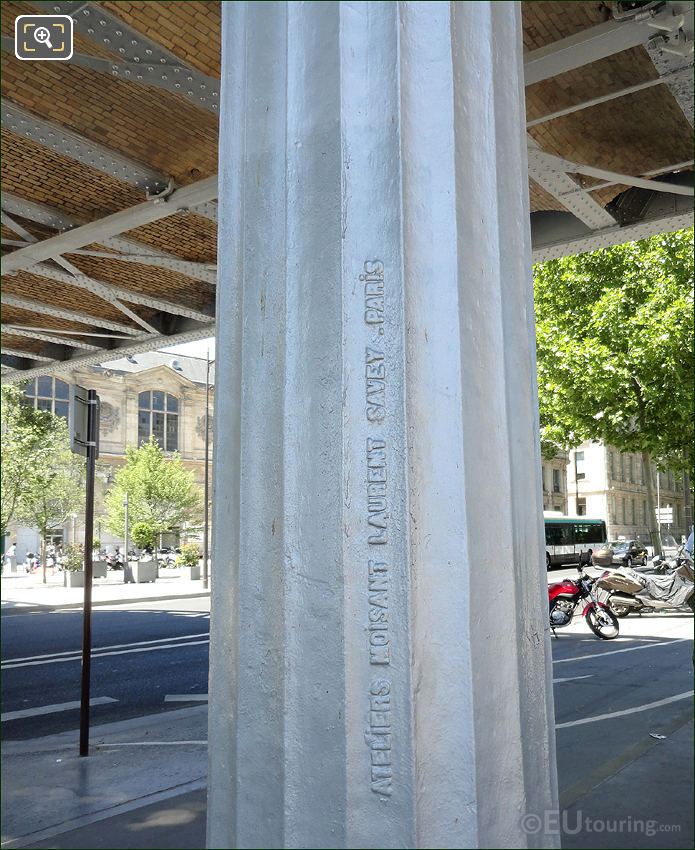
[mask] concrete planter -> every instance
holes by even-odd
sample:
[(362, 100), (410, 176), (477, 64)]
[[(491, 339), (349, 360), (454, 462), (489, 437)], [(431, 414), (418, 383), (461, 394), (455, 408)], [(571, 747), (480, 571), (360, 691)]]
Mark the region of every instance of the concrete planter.
[(107, 565), (106, 561), (94, 560), (93, 563), (93, 578), (107, 578)]
[(84, 588), (85, 574), (83, 570), (79, 570), (75, 571), (65, 570), (63, 574), (64, 576), (64, 586), (72, 588)]
[(127, 564), (132, 577), (131, 581), (135, 583), (148, 583), (155, 582), (158, 576), (158, 566), (155, 560), (149, 561), (131, 561)]
[(180, 575), (183, 580), (190, 581), (200, 580), (200, 565), (196, 565), (194, 566), (184, 566), (180, 567)]

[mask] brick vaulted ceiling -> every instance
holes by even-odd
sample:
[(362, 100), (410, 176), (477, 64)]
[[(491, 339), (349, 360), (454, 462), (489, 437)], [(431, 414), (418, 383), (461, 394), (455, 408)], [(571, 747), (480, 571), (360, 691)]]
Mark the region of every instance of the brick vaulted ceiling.
[[(2, 7), (2, 356), (4, 380), (64, 368), (73, 362), (96, 363), (111, 356), (212, 335), (215, 329), (217, 110), (220, 70), (220, 3), (207, 0), (160, 2), (109, 0), (105, 2), (3, 2)], [(693, 3), (526, 2), (522, 3), (532, 232), (536, 261), (685, 226), (692, 221)], [(17, 14), (71, 14), (75, 23), (74, 56), (69, 62), (21, 62), (14, 57), (14, 22)]]

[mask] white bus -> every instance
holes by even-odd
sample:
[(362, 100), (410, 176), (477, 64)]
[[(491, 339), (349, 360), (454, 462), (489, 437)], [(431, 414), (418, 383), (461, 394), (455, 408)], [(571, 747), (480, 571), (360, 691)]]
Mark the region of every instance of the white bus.
[(605, 521), (601, 519), (594, 519), (582, 516), (564, 516), (549, 512), (544, 512), (547, 569), (567, 564), (578, 564), (580, 552), (590, 558), (593, 550), (607, 541), (607, 533)]

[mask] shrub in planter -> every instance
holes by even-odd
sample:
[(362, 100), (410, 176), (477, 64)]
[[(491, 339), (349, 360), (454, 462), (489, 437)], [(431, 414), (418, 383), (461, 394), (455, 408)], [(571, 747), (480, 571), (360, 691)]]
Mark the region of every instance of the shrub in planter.
[(64, 572), (64, 587), (84, 587), (84, 547), (79, 544), (71, 544), (65, 547), (62, 564)]
[(200, 568), (199, 564), (200, 556), (200, 551), (197, 544), (184, 544), (181, 548), (181, 552), (177, 557), (176, 562), (176, 566), (181, 568), (182, 578), (189, 580), (198, 580), (200, 577)]

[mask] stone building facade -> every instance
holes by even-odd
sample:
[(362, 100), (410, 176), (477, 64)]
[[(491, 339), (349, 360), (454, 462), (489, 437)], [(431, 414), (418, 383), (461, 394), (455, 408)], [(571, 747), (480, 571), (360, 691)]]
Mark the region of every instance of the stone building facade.
[[(205, 407), (207, 363), (204, 359), (156, 351), (136, 355), (97, 366), (82, 367), (56, 378), (46, 377), (34, 379), (24, 390), (35, 406), (64, 416), (68, 414), (67, 383), (71, 382), (97, 391), (100, 401), (100, 447), (95, 492), (95, 534), (104, 546), (122, 545), (123, 541), (110, 534), (106, 527), (103, 498), (117, 468), (124, 463), (126, 448), (138, 445), (153, 433), (167, 453), (178, 451), (184, 466), (193, 472), (196, 483), (203, 488), (205, 465)], [(37, 530), (14, 526), (9, 536), (17, 545), (18, 562), (22, 562), (27, 551), (38, 551), (39, 542)], [(80, 511), (53, 535), (55, 542), (82, 542), (84, 534), (84, 515)], [(213, 386), (210, 386), (210, 460), (212, 455)], [(214, 367), (210, 367), (210, 383), (214, 381)], [(171, 544), (175, 539), (162, 541)]]
[[(606, 519), (609, 539), (640, 539), (649, 544), (646, 480), (641, 455), (633, 453), (625, 453), (599, 442), (588, 441), (570, 452), (567, 470), (569, 512)], [(685, 497), (682, 477), (672, 471), (658, 473), (651, 467), (655, 503), (657, 499), (657, 479), (660, 504), (666, 518), (670, 509), (671, 520), (662, 522), (662, 533), (670, 533), (678, 542), (687, 531), (688, 521), (685, 511)]]
[(565, 516), (568, 512), (568, 497), (567, 474), (568, 452), (560, 451), (551, 459), (542, 459), (542, 476), (543, 506), (545, 511), (561, 512)]

